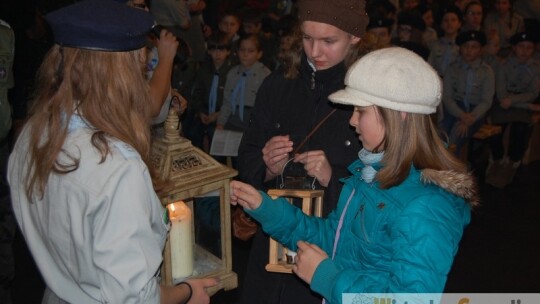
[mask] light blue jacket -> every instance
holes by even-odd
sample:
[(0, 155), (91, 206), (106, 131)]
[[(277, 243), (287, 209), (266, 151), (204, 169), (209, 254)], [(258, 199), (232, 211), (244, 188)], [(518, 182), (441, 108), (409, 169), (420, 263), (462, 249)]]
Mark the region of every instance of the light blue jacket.
[[(292, 206), (284, 199), (273, 200), (263, 192), (263, 202), (259, 208), (247, 212), (262, 224), (264, 230), (287, 247), (295, 250), (297, 241), (302, 240), (319, 245), (330, 257), (319, 264), (312, 279), (311, 289), (320, 294), (330, 303), (341, 303), (343, 293), (379, 293), (388, 292), (425, 293), (438, 293), (443, 291), (445, 283), (465, 227), (470, 222), (470, 206), (461, 196), (467, 197), (471, 192), (471, 176), (448, 171), (418, 170), (412, 168), (407, 179), (402, 183), (389, 189), (381, 189), (377, 182), (367, 183), (361, 179), (360, 169), (364, 166), (358, 159), (349, 168), (353, 175), (344, 179), (344, 184), (337, 208), (325, 219), (305, 216), (300, 209)], [(337, 227), (343, 214), (343, 224), (333, 260), (332, 255)], [(453, 194), (443, 188), (452, 189)]]

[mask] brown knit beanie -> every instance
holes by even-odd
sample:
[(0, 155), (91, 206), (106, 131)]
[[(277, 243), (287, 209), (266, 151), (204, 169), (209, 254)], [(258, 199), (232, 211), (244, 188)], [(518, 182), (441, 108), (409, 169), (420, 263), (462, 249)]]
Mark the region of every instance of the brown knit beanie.
[(332, 25), (344, 31), (357, 37), (362, 37), (365, 32), (369, 19), (365, 9), (365, 0), (298, 0), (298, 17), (300, 22), (307, 21), (312, 21), (324, 23)]

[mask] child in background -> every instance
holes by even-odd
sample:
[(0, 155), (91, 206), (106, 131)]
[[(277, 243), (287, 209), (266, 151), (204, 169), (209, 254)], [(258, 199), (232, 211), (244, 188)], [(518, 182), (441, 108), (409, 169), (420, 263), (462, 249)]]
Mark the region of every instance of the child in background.
[(230, 54), (233, 64), (238, 64), (238, 53), (237, 55), (239, 41), (240, 37), (238, 34), (241, 26), (241, 19), (239, 15), (235, 13), (231, 12), (226, 12), (220, 19), (218, 26), (219, 30), (225, 34), (227, 40), (230, 45)]
[(370, 17), (370, 20), (366, 28), (366, 31), (375, 37), (376, 40), (377, 48), (382, 48), (391, 46), (391, 33), (394, 21), (392, 19), (384, 18)]
[(455, 152), (458, 157), (461, 155), (461, 149), (463, 145), (480, 127), (484, 123), (486, 112), (491, 108), (493, 97), (495, 93), (495, 77), (491, 67), (482, 60), (482, 48), (486, 43), (486, 38), (484, 33), (479, 31), (468, 31), (460, 33), (456, 39), (456, 43), (460, 48), (460, 56), (449, 67), (445, 75), (443, 85), (443, 107), (445, 112), (443, 124), (443, 128), (449, 137), (449, 144), (455, 144), (456, 148)]
[[(531, 124), (531, 116), (534, 111), (540, 111), (540, 106), (534, 103), (539, 94), (540, 70), (540, 65), (534, 60), (533, 56), (538, 37), (532, 33), (522, 32), (513, 36), (510, 40), (513, 46), (513, 52), (500, 67), (496, 76), (496, 99), (491, 113), (492, 123), (499, 125), (503, 128), (503, 132), (491, 138), (491, 159), (486, 174), (485, 182), (499, 188), (503, 188), (511, 183), (527, 148), (532, 129)], [(510, 128), (508, 142), (507, 157), (505, 157), (503, 142), (503, 134), (508, 127)]]
[(271, 32), (265, 32), (263, 29), (263, 15), (260, 11), (251, 9), (246, 11), (243, 15), (243, 19), (242, 26), (244, 34), (250, 35), (252, 34), (257, 35), (261, 44), (261, 48), (263, 53), (262, 57), (260, 61), (267, 67), (272, 71), (276, 66), (277, 62), (277, 58), (279, 46), (279, 42), (275, 35)]
[(525, 30), (525, 27), (523, 19), (519, 14), (515, 13), (512, 7), (512, 0), (495, 0), (495, 10), (490, 12), (486, 17), (484, 22), (485, 32), (489, 39), (493, 33), (498, 36), (500, 45), (499, 55), (501, 58), (505, 58), (511, 53), (512, 49), (510, 38), (517, 33)]
[(217, 122), (216, 129), (226, 129), (243, 132), (247, 128), (251, 111), (254, 105), (257, 91), (263, 80), (270, 74), (270, 70), (259, 61), (262, 56), (262, 49), (257, 35), (246, 35), (240, 39), (238, 54), (239, 64), (235, 66), (229, 71), (224, 91), (224, 97), (223, 102)]
[(437, 41), (438, 37), (437, 31), (433, 27), (434, 21), (433, 10), (431, 6), (423, 2), (414, 9), (420, 13), (425, 24), (426, 28), (424, 32), (423, 37), (424, 42), (429, 49), (431, 49), (432, 45)]
[(468, 3), (463, 11), (464, 15), (463, 25), (461, 28), (461, 32), (472, 30), (479, 31), (483, 31), (483, 7), (481, 2), (475, 0)]
[(429, 114), (435, 113), (442, 91), (439, 75), (424, 60), (414, 53), (403, 48), (390, 47), (368, 53), (349, 68), (345, 81), (346, 88), (329, 96), (334, 103), (354, 105), (355, 109), (348, 123), (354, 127), (363, 146), (358, 159), (348, 166), (352, 176), (343, 179), (344, 184), (337, 207), (326, 219), (309, 216), (283, 198), (273, 199), (249, 185), (236, 181), (231, 182), (231, 203), (241, 205), (245, 211), (260, 223), (265, 231), (285, 246), (297, 252), (296, 262), (293, 266), (294, 273), (329, 303), (342, 303), (342, 293), (441, 293), (443, 289), (465, 227), (469, 223), (471, 205), (475, 205), (477, 191), (472, 176), (466, 171), (466, 167), (451, 154), (440, 139)]
[(460, 9), (455, 6), (449, 6), (442, 10), (440, 25), (443, 34), (432, 46), (428, 61), (435, 69), (442, 78), (449, 64), (455, 60), (459, 54), (459, 48), (455, 43), (455, 39), (459, 33), (460, 28), (462, 24), (462, 14)]
[(191, 123), (187, 123), (183, 133), (191, 140), (193, 144), (207, 152), (209, 151), (209, 143), (211, 143), (217, 120), (223, 100), (223, 94), (228, 72), (233, 66), (229, 57), (230, 53), (230, 44), (228, 40), (222, 32), (218, 32), (207, 39), (207, 45), (208, 53), (210, 58), (202, 64), (197, 73), (192, 96), (192, 105), (186, 119), (190, 119)]
[(403, 47), (415, 52), (425, 60), (428, 59), (430, 52), (423, 38), (426, 27), (425, 23), (418, 11), (414, 10), (406, 10), (408, 11), (403, 11), (398, 15), (397, 34), (397, 38), (392, 41), (393, 45)]

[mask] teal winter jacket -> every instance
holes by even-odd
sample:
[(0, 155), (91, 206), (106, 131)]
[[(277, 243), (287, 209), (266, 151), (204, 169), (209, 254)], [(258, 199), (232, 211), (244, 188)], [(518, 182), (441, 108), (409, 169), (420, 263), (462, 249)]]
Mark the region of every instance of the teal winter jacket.
[[(331, 257), (321, 262), (315, 272), (311, 282), (311, 289), (320, 294), (330, 303), (342, 303), (342, 293), (438, 293), (443, 291), (445, 283), (465, 227), (470, 222), (470, 204), (465, 200), (471, 197), (473, 184), (471, 176), (450, 171), (417, 170), (412, 166), (409, 176), (399, 185), (386, 189), (380, 189), (378, 182), (368, 183), (361, 179), (362, 162), (358, 160), (349, 166), (352, 176), (343, 179), (344, 184), (337, 207), (326, 219), (307, 216), (283, 198), (273, 200), (263, 192), (263, 201), (259, 208), (246, 211), (261, 224), (265, 231), (288, 248), (295, 250), (297, 241), (303, 240), (320, 246)], [(334, 258), (332, 256), (337, 227), (343, 215), (343, 222)]]

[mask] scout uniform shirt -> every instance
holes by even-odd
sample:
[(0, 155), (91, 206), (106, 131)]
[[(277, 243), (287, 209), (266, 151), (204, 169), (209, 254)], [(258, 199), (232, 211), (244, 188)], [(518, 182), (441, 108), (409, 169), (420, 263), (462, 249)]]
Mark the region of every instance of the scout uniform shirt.
[(128, 145), (115, 139), (110, 139), (110, 153), (102, 163), (100, 152), (91, 144), (93, 131), (80, 116), (73, 114), (63, 148), (66, 153), (60, 153), (58, 158), (60, 163), (68, 164), (72, 162), (67, 153), (80, 161), (77, 169), (66, 174), (50, 173), (42, 199), (38, 196), (29, 199), (25, 194), (26, 172), (28, 164), (30, 132), (26, 127), (18, 140), (10, 159), (8, 176), (12, 191), (13, 210), (28, 245), (34, 254), (34, 258), (50, 290), (60, 298), (70, 303), (159, 303), (160, 291), (157, 274), (162, 261), (162, 253), (168, 228), (163, 219), (164, 210), (154, 190), (148, 169), (136, 151)]
[(479, 58), (469, 65), (460, 58), (450, 65), (445, 75), (443, 82), (443, 101), (445, 109), (451, 116), (458, 117), (464, 112), (473, 113), (477, 120), (485, 116), (486, 112), (490, 109), (495, 91), (495, 77), (491, 67)]
[(524, 122), (530, 122), (531, 112), (529, 109), (529, 104), (535, 101), (539, 93), (538, 84), (540, 80), (540, 65), (532, 58), (524, 63), (520, 63), (515, 56), (511, 55), (501, 66), (496, 76), (496, 95), (498, 100), (508, 97), (511, 99), (512, 103), (510, 108), (506, 110), (502, 109), (497, 101), (495, 104), (492, 118), (494, 123), (500, 123), (517, 121)]
[(445, 72), (449, 65), (458, 57), (459, 53), (459, 47), (454, 43), (456, 42), (445, 37), (440, 37), (432, 46), (428, 60), (429, 64), (438, 72), (439, 76), (444, 77)]

